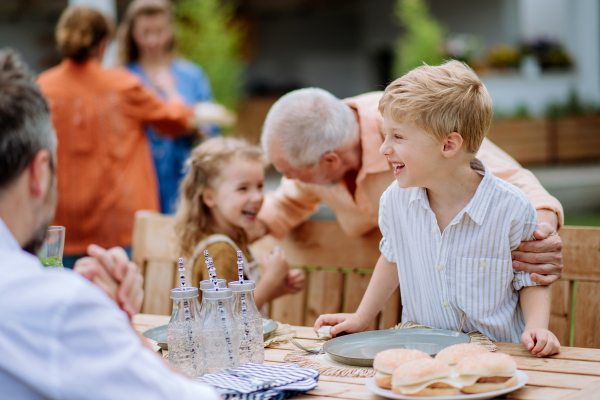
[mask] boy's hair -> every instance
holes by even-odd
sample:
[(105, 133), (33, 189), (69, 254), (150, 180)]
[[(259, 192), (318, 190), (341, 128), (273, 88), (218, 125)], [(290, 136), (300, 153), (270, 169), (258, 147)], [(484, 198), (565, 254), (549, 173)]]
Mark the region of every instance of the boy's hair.
[(191, 256), (196, 245), (204, 238), (212, 233), (212, 221), (210, 209), (203, 201), (203, 191), (208, 188), (214, 188), (224, 166), (234, 159), (239, 159), (257, 161), (264, 165), (265, 161), (263, 153), (259, 147), (250, 145), (243, 140), (219, 137), (210, 139), (193, 149), (190, 157), (186, 162), (188, 171), (180, 185), (180, 202), (175, 217), (175, 233), (181, 254), (185, 256)]
[(379, 110), (383, 116), (387, 113), (394, 121), (401, 123), (411, 123), (437, 140), (441, 140), (451, 133), (456, 132), (461, 135), (468, 153), (476, 154), (490, 127), (492, 118), (492, 102), (486, 88), (471, 68), (461, 62), (453, 60), (438, 66), (424, 65), (415, 69), (388, 85), (379, 103)]

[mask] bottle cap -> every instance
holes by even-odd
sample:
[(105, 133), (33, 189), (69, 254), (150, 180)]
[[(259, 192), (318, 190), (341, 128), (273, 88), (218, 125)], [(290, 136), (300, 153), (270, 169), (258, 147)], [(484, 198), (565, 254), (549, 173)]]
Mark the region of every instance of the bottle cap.
[[(214, 289), (214, 285), (211, 279), (208, 280), (204, 280), (200, 282), (199, 288), (202, 292), (203, 291), (211, 289)], [(217, 279), (219, 288), (227, 288), (227, 284), (226, 279)]]
[(203, 290), (203, 299), (210, 300), (216, 300), (232, 298), (232, 292), (230, 289), (224, 288), (223, 289), (219, 289), (218, 291), (214, 289)]
[(170, 298), (173, 299), (189, 299), (194, 298), (199, 296), (198, 288), (194, 287), (179, 287), (181, 288), (177, 288), (171, 289), (170, 294)]
[(229, 287), (232, 291), (233, 292), (242, 292), (254, 290), (256, 288), (255, 281), (249, 280), (244, 280), (242, 284), (240, 281), (233, 281), (228, 283)]

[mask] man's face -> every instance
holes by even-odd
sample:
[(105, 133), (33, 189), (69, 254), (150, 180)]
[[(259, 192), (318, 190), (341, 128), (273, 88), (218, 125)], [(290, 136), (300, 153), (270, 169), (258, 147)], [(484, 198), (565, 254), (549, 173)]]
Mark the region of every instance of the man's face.
[(49, 179), (48, 190), (41, 204), (36, 207), (34, 211), (36, 214), (36, 225), (32, 237), (22, 249), (36, 256), (40, 249), (46, 237), (47, 230), (53, 220), (58, 198), (56, 173), (55, 172), (55, 168), (48, 165), (49, 173)]
[(272, 144), (268, 156), (274, 167), (288, 179), (295, 179), (305, 183), (309, 183), (327, 186), (334, 185), (338, 183), (343, 178), (344, 172), (341, 168), (332, 168), (328, 162), (322, 158), (320, 162), (316, 166), (312, 167), (294, 168), (289, 164), (277, 139), (275, 139)]

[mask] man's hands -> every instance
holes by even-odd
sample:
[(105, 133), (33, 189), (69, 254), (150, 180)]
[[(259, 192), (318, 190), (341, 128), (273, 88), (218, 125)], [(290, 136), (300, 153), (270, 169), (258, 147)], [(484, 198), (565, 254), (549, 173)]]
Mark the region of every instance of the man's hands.
[(549, 330), (541, 328), (526, 328), (521, 337), (522, 342), (531, 353), (540, 357), (548, 356), (550, 355), (559, 353), (561, 347), (559, 342), (555, 335)]
[(74, 266), (74, 270), (97, 285), (111, 297), (119, 306), (124, 311), (131, 317), (140, 312), (143, 299), (143, 278), (139, 272), (136, 264), (130, 261), (125, 251), (121, 248), (117, 247), (107, 250), (95, 245), (90, 245), (87, 250), (89, 256), (78, 260)]
[[(550, 285), (562, 277), (563, 266), (562, 257), (562, 242), (551, 222), (540, 222), (534, 233), (535, 241), (522, 242), (518, 248), (512, 252), (513, 268), (517, 270), (528, 272), (531, 274), (531, 279), (539, 285)], [(545, 212), (551, 213), (556, 221), (556, 214), (548, 210), (539, 210), (540, 221), (544, 221), (543, 214)]]
[(315, 323), (314, 328), (315, 332), (323, 326), (332, 326), (330, 332), (333, 337), (337, 337), (335, 336), (342, 332), (353, 333), (362, 332), (367, 329), (369, 322), (360, 317), (357, 313), (348, 314), (344, 313), (337, 314), (326, 314), (319, 317)]

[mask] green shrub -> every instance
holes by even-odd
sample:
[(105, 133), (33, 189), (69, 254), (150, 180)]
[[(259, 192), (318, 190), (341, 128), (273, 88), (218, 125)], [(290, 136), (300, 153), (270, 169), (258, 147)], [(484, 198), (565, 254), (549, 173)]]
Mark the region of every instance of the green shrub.
[(180, 53), (185, 57), (201, 66), (207, 74), (211, 84), (215, 100), (230, 109), (235, 109), (241, 96), (243, 65), (241, 57), (241, 45), (243, 34), (241, 27), (234, 20), (234, 7), (230, 4), (222, 4), (220, 0), (180, 0), (175, 2), (176, 24), (176, 36)]
[(407, 72), (426, 63), (429, 65), (440, 65), (444, 60), (444, 51), (443, 47), (445, 30), (430, 14), (425, 0), (397, 0), (395, 10), (395, 14), (406, 31), (398, 40), (396, 46), (393, 69), (393, 74), (396, 78), (401, 76)]

